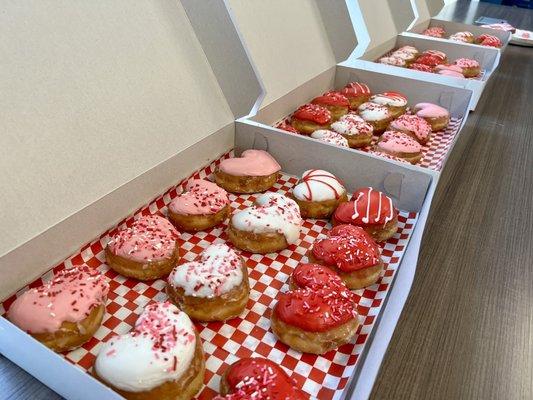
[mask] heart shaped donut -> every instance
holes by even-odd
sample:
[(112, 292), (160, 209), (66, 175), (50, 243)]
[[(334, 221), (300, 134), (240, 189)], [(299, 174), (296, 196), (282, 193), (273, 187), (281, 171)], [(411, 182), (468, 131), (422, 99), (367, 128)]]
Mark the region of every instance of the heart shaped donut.
[(113, 337), (103, 345), (95, 361), (94, 370), (95, 376), (127, 399), (174, 399), (187, 400), (192, 398), (202, 386), (204, 374), (204, 358), (201, 342), (192, 322), (187, 315), (169, 302), (149, 304), (137, 319), (134, 329), (129, 333)]
[(167, 290), (170, 299), (192, 318), (199, 321), (223, 321), (241, 314), (247, 303), (250, 289), (248, 279), (247, 268), (241, 257), (232, 249), (225, 244), (212, 244), (200, 254), (195, 261), (190, 262), (177, 266), (169, 276)]
[(305, 289), (307, 288), (317, 290), (327, 287), (340, 291), (345, 290), (350, 294), (353, 293), (349, 291), (339, 275), (330, 268), (319, 264), (309, 263), (304, 263), (297, 266), (292, 273), (289, 280), (289, 286), (290, 290)]
[(340, 276), (348, 288), (353, 289), (359, 289), (373, 284), (378, 280), (384, 265), (381, 259), (379, 246), (374, 241), (362, 228), (351, 225), (338, 225), (331, 230), (326, 238), (320, 238), (315, 241), (312, 248), (309, 253), (309, 258), (311, 262), (323, 265), (330, 268)]
[(384, 132), (375, 146), (375, 150), (381, 152), (389, 154), (396, 157), (402, 158), (413, 164), (415, 164), (421, 160), (422, 156), (422, 147), (419, 142), (407, 134), (399, 131), (391, 131), (393, 130)]
[(277, 180), (281, 168), (277, 161), (268, 153), (262, 150), (249, 149), (243, 152), (240, 157), (236, 157), (222, 160), (216, 169), (214, 175), (217, 184), (226, 190), (232, 193), (253, 193), (262, 192), (272, 187)]
[(260, 358), (244, 358), (232, 364), (225, 372), (221, 380), (220, 386), (221, 396), (217, 396), (214, 400), (295, 400), (308, 400), (310, 396), (295, 386), (295, 383), (278, 364), (266, 359)]

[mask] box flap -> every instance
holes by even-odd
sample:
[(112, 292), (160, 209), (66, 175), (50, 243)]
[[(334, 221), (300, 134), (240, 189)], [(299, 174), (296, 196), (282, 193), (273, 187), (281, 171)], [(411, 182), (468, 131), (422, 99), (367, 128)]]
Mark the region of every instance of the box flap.
[(238, 0), (228, 0), (227, 2), (237, 26), (249, 51), (265, 87), (267, 94), (261, 106), (267, 105), (300, 85), (348, 57), (357, 44), (354, 29), (344, 0), (325, 1), (296, 0), (288, 1), (278, 0), (260, 1)]
[[(424, 26), (424, 30), (427, 26), (429, 21), (433, 14), (431, 14), (428, 4), (428, 0), (413, 0), (413, 4), (416, 17), (415, 21), (413, 21), (411, 28), (415, 27)], [(438, 4), (441, 1), (437, 1)], [(442, 9), (442, 4), (441, 7)]]
[[(3, 29), (0, 44), (3, 51), (1, 99), (4, 132), (0, 137), (0, 148), (7, 149), (0, 160), (4, 173), (0, 179), (0, 205), (4, 211), (0, 219), (4, 234), (0, 249), (0, 255), (5, 255), (104, 197), (158, 165), (222, 130), (225, 136), (193, 159), (183, 168), (165, 171), (164, 177), (158, 177), (158, 186), (168, 187), (205, 162), (205, 155), (221, 154), (231, 148), (226, 129), (233, 129), (235, 102), (229, 105), (206, 56), (181, 3), (155, 0), (136, 2), (118, 0), (113, 2), (54, 2), (53, 6), (38, 1), (6, 3), (0, 18)], [(104, 221), (100, 218), (100, 229), (124, 216), (124, 209), (132, 211), (154, 194), (153, 188), (137, 187), (138, 195), (115, 200)], [(50, 243), (56, 259), (58, 250), (79, 246), (91, 237), (77, 237), (65, 242)], [(40, 259), (31, 261), (33, 268), (47, 268)], [(13, 268), (3, 256), (0, 269)], [(86, 228), (83, 219), (78, 218), (80, 232)]]
[(370, 41), (365, 53), (375, 52), (375, 49), (383, 47), (385, 43), (393, 42), (397, 35), (407, 29), (415, 17), (414, 11), (410, 0), (388, 0), (384, 1), (366, 0), (351, 0), (357, 3), (366, 26), (356, 26), (358, 37), (360, 30), (366, 30), (366, 33), (361, 33), (369, 36)]

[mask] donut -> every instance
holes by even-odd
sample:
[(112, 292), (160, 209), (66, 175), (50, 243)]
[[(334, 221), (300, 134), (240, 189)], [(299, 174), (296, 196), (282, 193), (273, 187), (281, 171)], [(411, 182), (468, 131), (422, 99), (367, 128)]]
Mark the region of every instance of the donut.
[(344, 290), (351, 295), (351, 294), (340, 276), (330, 268), (323, 265), (311, 263), (305, 263), (303, 264), (299, 264), (293, 271), (289, 278), (289, 289), (293, 290), (309, 288), (314, 290), (318, 290), (323, 288), (328, 287), (341, 291)]
[(371, 144), (373, 132), (373, 126), (366, 122), (358, 115), (354, 113), (348, 113), (332, 124), (330, 129), (341, 135), (348, 141), (348, 146), (352, 148), (358, 148), (367, 146)]
[(466, 43), (474, 43), (474, 36), (471, 32), (465, 31), (461, 32), (458, 32), (449, 36), (449, 40), (461, 42)]
[(413, 111), (417, 116), (422, 118), (426, 120), (431, 126), (433, 132), (444, 130), (448, 125), (450, 121), (450, 115), (448, 111), (444, 108), (434, 104), (430, 103), (419, 103), (414, 106)]
[(268, 153), (262, 150), (249, 149), (242, 152), (241, 156), (222, 160), (214, 172), (214, 176), (216, 183), (227, 191), (233, 193), (256, 193), (266, 191), (274, 185), (279, 177), (279, 172), (281, 168), (277, 161)]
[(167, 275), (177, 263), (179, 258), (178, 232), (168, 220), (158, 215), (149, 215), (141, 217), (133, 222), (131, 226), (120, 230), (112, 237), (105, 249), (106, 262), (109, 267), (121, 275), (141, 280), (152, 280)]
[(459, 67), (463, 69), (463, 75), (467, 78), (471, 78), (479, 76), (481, 72), (481, 70), (479, 62), (475, 60), (466, 58), (462, 58), (455, 60), (454, 64)]
[(393, 160), (399, 162), (407, 163), (408, 161), (402, 158), (396, 157), (390, 154), (381, 152), (377, 150), (370, 150), (366, 153), (380, 158), (384, 158), (389, 160)]
[(224, 373), (220, 382), (220, 390), (221, 394), (213, 399), (216, 400), (309, 400), (310, 396), (295, 386), (295, 382), (291, 379), (279, 364), (263, 358), (243, 358), (232, 364)]
[(191, 318), (197, 321), (223, 321), (241, 315), (248, 301), (250, 288), (248, 278), (247, 268), (241, 257), (232, 249), (224, 244), (213, 244), (208, 247), (193, 261), (177, 266), (168, 277), (166, 290), (170, 300), (175, 304)]
[(415, 62), (408, 67), (411, 69), (426, 72), (433, 72), (433, 67), (423, 64)]
[(455, 77), (460, 78), (464, 78), (463, 71), (463, 69), (456, 65), (440, 64), (442, 65), (438, 65), (434, 68), (434, 72), (441, 75)]
[(391, 199), (383, 193), (370, 187), (357, 189), (352, 195), (355, 200), (343, 203), (337, 208), (332, 218), (333, 225), (350, 224), (362, 227), (375, 241), (380, 242), (387, 240), (395, 234), (397, 230), (398, 218), (398, 212), (394, 206)]
[(390, 55), (392, 56), (386, 56), (379, 59), (378, 58), (378, 63), (388, 65), (401, 67), (405, 67), (407, 64), (406, 60), (402, 58), (394, 56)]
[(433, 26), (435, 27), (430, 27), (426, 29), (422, 32), (422, 35), (430, 36), (431, 37), (442, 38), (445, 36), (446, 32), (444, 28), (439, 26)]
[(435, 50), (427, 50), (423, 52), (422, 55), (427, 55), (436, 57), (443, 61), (443, 63), (446, 63), (447, 59), (447, 57), (445, 53), (441, 51)]
[(372, 285), (378, 280), (380, 275), (383, 270), (384, 264), (381, 259), (379, 246), (363, 228), (356, 226), (344, 224), (335, 226), (329, 233), (327, 237), (317, 239), (308, 253), (309, 262), (323, 265), (331, 269), (338, 274), (346, 286), (350, 289), (359, 289)]
[(198, 231), (211, 228), (224, 222), (229, 215), (230, 211), (229, 200), (227, 192), (214, 183), (200, 179), (194, 179), (186, 185), (185, 192), (178, 196), (168, 206), (168, 215), (170, 220), (179, 228), (186, 231)]
[(346, 190), (341, 181), (329, 172), (322, 170), (306, 170), (303, 174), (299, 182), (293, 189), (292, 196), (299, 207), (302, 218), (329, 218), (340, 203), (344, 202), (348, 200)]
[(309, 135), (316, 130), (323, 129), (328, 129), (333, 120), (331, 112), (327, 108), (317, 104), (305, 104), (298, 108), (291, 117), (291, 125), (300, 133)]
[(350, 82), (339, 92), (349, 99), (351, 110), (357, 110), (358, 106), (363, 103), (368, 101), (371, 95), (371, 92), (369, 88), (366, 84), (357, 82)]
[(483, 35), (478, 36), (475, 41), (476, 43), (485, 46), (494, 47), (498, 48), (502, 47), (502, 43), (500, 39), (498, 37), (491, 35), (485, 34), (481, 34)]
[(105, 312), (105, 305), (109, 286), (105, 278), (96, 270), (84, 265), (68, 269), (62, 270), (49, 282), (25, 292), (14, 301), (7, 313), (7, 318), (15, 325), (49, 348), (57, 352), (63, 352), (74, 349), (89, 341), (100, 326)]
[(170, 400), (188, 400), (193, 398), (203, 385), (205, 369), (204, 355), (200, 338), (188, 315), (169, 302), (149, 304), (138, 318), (132, 331), (122, 335), (114, 336), (103, 344), (96, 358), (94, 369), (95, 377), (128, 400), (147, 400), (151, 399)]
[(283, 121), (277, 124), (276, 127), (278, 129), (283, 130), (287, 132), (294, 133), (299, 133), (290, 123), (289, 121), (285, 120), (283, 120)]
[(265, 193), (256, 200), (254, 205), (236, 213), (232, 216), (228, 229), (228, 238), (237, 248), (254, 253), (264, 254), (282, 250), (298, 241), (302, 222), (298, 205), (295, 201), (281, 194), (275, 193)]
[(409, 52), (416, 56), (418, 56), (419, 52), (414, 46), (406, 45), (403, 46), (396, 50), (398, 51), (405, 52)]
[(440, 64), (444, 64), (445, 62), (444, 60), (437, 56), (429, 54), (423, 54), (415, 60), (417, 64), (422, 64), (430, 67), (434, 67)]
[(407, 98), (402, 94), (395, 92), (385, 92), (378, 94), (374, 95), (370, 98), (370, 102), (381, 105), (386, 106), (389, 110), (393, 119), (398, 117), (406, 112), (407, 104)]
[(280, 294), (271, 317), (271, 329), (280, 341), (293, 349), (304, 353), (323, 354), (349, 342), (355, 336), (359, 323), (356, 306), (352, 298), (345, 289), (341, 291), (328, 287), (315, 290), (310, 288), (299, 289)]
[(321, 96), (314, 98), (311, 103), (316, 104), (322, 106), (326, 108), (330, 111), (332, 119), (337, 120), (343, 115), (347, 114), (350, 108), (350, 103), (348, 100), (348, 98), (339, 92), (335, 91), (330, 91), (325, 93)]
[(430, 137), (432, 129), (430, 124), (424, 119), (415, 115), (405, 114), (391, 122), (388, 129), (401, 132), (408, 135), (422, 144), (427, 143)]
[(397, 157), (402, 158), (411, 163), (415, 164), (421, 160), (422, 156), (422, 148), (419, 142), (408, 135), (402, 132), (389, 130), (383, 133), (375, 146), (375, 150)]
[(311, 138), (334, 145), (341, 147), (349, 147), (348, 140), (340, 134), (333, 131), (324, 129), (314, 131), (311, 135)]
[(391, 112), (387, 106), (381, 105), (371, 102), (367, 102), (360, 105), (358, 109), (358, 113), (364, 121), (372, 125), (374, 134), (380, 134), (385, 131), (388, 125), (393, 119)]
[(394, 57), (402, 59), (406, 62), (407, 66), (415, 61), (417, 57), (417, 55), (409, 51), (405, 51), (401, 50), (398, 49), (391, 54), (391, 57)]

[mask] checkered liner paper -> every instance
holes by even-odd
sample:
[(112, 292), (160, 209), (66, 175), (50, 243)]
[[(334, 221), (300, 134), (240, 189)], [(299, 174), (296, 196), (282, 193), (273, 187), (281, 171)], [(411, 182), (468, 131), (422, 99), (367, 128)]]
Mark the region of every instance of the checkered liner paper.
[[(441, 171), (447, 158), (448, 154), (461, 126), (462, 118), (451, 117), (449, 124), (445, 130), (431, 133), (430, 139), (426, 144), (422, 146), (422, 159), (417, 163), (415, 165), (437, 171)], [(367, 152), (371, 150), (378, 141), (378, 137), (374, 135), (371, 145), (361, 148), (354, 149), (354, 150)], [(273, 125), (276, 127), (282, 122), (290, 123), (290, 116)], [(379, 155), (373, 153), (374, 156), (379, 157)], [(293, 133), (287, 132), (289, 134)]]
[[(399, 228), (395, 236), (382, 246), (382, 255), (385, 265), (385, 271), (379, 281), (372, 286), (355, 292), (362, 324), (352, 342), (322, 356), (302, 354), (291, 349), (277, 340), (270, 329), (270, 314), (279, 292), (288, 290), (287, 280), (292, 271), (299, 263), (307, 260), (305, 254), (316, 238), (330, 229), (330, 224), (322, 220), (305, 220), (298, 243), (280, 252), (264, 255), (243, 253), (249, 272), (251, 290), (249, 302), (243, 315), (223, 323), (196, 324), (201, 336), (206, 356), (206, 367), (205, 386), (199, 395), (199, 399), (211, 399), (218, 391), (220, 377), (229, 365), (241, 358), (253, 356), (268, 358), (285, 367), (287, 371), (307, 393), (321, 400), (340, 398), (364, 348), (389, 290), (417, 219), (417, 214), (401, 212), (399, 216)], [(168, 298), (164, 292), (165, 281), (141, 282), (123, 277), (108, 269), (105, 263), (104, 249), (111, 235), (115, 234), (119, 228), (130, 225), (136, 217), (160, 212), (165, 214), (167, 205), (182, 191), (186, 184), (186, 179), (102, 235), (28, 286), (35, 287), (49, 280), (61, 269), (85, 263), (104, 272), (110, 282), (110, 291), (103, 324), (92, 339), (81, 348), (64, 354), (65, 359), (85, 371), (90, 371), (102, 343), (114, 335), (128, 332), (145, 306), (152, 301), (163, 301)], [(182, 233), (181, 238), (181, 262), (191, 261), (210, 244), (226, 240), (225, 225), (194, 234)], [(295, 177), (283, 175), (271, 190), (287, 194), (298, 181)], [(256, 195), (230, 195), (232, 209), (241, 209), (252, 205)], [(189, 178), (209, 178), (219, 159)], [(0, 313), (4, 314), (16, 297), (25, 291), (28, 287), (22, 289), (1, 304)], [(231, 153), (221, 157), (227, 158)]]

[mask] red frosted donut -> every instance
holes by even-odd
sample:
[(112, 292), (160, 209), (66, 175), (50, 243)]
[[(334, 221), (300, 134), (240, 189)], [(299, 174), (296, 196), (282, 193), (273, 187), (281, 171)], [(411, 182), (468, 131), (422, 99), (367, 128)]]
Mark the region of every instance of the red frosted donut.
[(393, 205), (392, 200), (383, 193), (370, 187), (357, 189), (352, 196), (355, 200), (340, 204), (333, 216), (332, 221), (334, 225), (349, 224), (360, 226), (377, 241), (384, 241), (391, 237), (397, 230), (397, 221), (398, 212)]
[(351, 289), (359, 289), (374, 284), (379, 278), (380, 274), (383, 269), (383, 263), (380, 257), (380, 248), (363, 228), (351, 225), (338, 225), (329, 232), (327, 238), (317, 239), (314, 244), (310, 252), (309, 257), (312, 261), (326, 266), (332, 269), (339, 274), (346, 286)]
[(298, 108), (292, 116), (291, 124), (299, 133), (310, 134), (316, 130), (321, 129), (327, 129), (332, 121), (332, 114), (327, 108), (316, 104), (305, 104)]
[(366, 84), (357, 82), (350, 82), (339, 92), (349, 99), (350, 105), (351, 110), (356, 110), (359, 105), (365, 102), (367, 102), (371, 95), (371, 92), (369, 88)]
[(244, 358), (232, 364), (224, 374), (221, 381), (220, 390), (223, 396), (218, 396), (213, 400), (286, 400), (290, 399), (299, 400), (308, 400), (310, 396), (295, 386), (295, 383), (277, 363), (263, 358)]
[(312, 104), (317, 104), (327, 108), (331, 113), (334, 120), (338, 119), (349, 111), (350, 103), (347, 97), (340, 93), (335, 91), (325, 92), (322, 96), (317, 97), (312, 100)]
[(289, 285), (292, 290), (308, 288), (316, 290), (326, 287), (330, 287), (335, 289), (342, 290), (346, 289), (346, 287), (338, 274), (337, 274), (331, 269), (319, 264), (309, 263), (298, 265), (291, 275)]
[(279, 129), (292, 133), (298, 133), (298, 131), (286, 120), (284, 120), (276, 125), (276, 128)]
[(435, 55), (428, 54), (424, 54), (417, 58), (416, 63), (418, 64), (422, 64), (427, 66), (434, 67), (437, 65), (445, 63), (443, 59)]
[(498, 48), (502, 46), (502, 43), (498, 37), (491, 35), (486, 34), (482, 34), (476, 39), (476, 43), (481, 44), (479, 45), (494, 47)]

